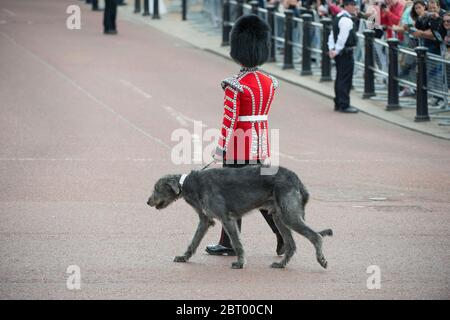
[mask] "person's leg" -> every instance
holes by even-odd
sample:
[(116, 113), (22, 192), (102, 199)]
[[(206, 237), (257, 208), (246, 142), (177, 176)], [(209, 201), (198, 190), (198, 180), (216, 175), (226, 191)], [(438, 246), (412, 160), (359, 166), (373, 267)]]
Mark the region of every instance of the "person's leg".
[(335, 95), (333, 101), (334, 99), (334, 110), (337, 111), (339, 110), (338, 103), (339, 102), (338, 95), (338, 78), (339, 72), (336, 63), (336, 77), (334, 85), (334, 91)]
[(111, 14), (111, 20), (112, 30), (117, 30), (116, 27), (117, 8), (117, 0), (113, 0)]
[(104, 27), (104, 31), (107, 32), (110, 28), (110, 18), (111, 4), (111, 0), (105, 0), (104, 16), (103, 23)]
[(340, 58), (341, 70), (339, 82), (340, 89), (339, 96), (340, 96), (339, 107), (341, 110), (349, 107), (350, 103), (350, 99), (349, 95), (351, 86), (352, 73), (353, 69), (349, 60), (350, 56), (347, 54), (343, 53)]
[(346, 93), (346, 95), (345, 95), (348, 100), (348, 106), (350, 106), (350, 94), (352, 86), (353, 77), (354, 69), (354, 64), (353, 55), (352, 53), (346, 55), (348, 56), (346, 60), (347, 65), (346, 67), (347, 71), (345, 75), (345, 80), (346, 89), (345, 87)]
[[(232, 256), (236, 255), (236, 254), (233, 249), (231, 243), (231, 241), (228, 235), (225, 231), (223, 227), (222, 226), (220, 239), (218, 244), (214, 245), (209, 245), (205, 248), (206, 252), (212, 255), (228, 255)], [(245, 166), (245, 164), (241, 164), (229, 163), (227, 164), (224, 160), (223, 165), (223, 167), (231, 167), (235, 168)], [(242, 222), (240, 218), (239, 220), (236, 221), (238, 226), (239, 231), (241, 231), (241, 226)]]
[(99, 11), (98, 2), (98, 0), (92, 0), (92, 10), (95, 11)]
[[(228, 235), (225, 231), (223, 227), (222, 227), (220, 240), (219, 241), (219, 245), (220, 245), (227, 248), (232, 248), (231, 241)], [(238, 227), (239, 231), (241, 231), (241, 227), (242, 221), (241, 219), (237, 220), (236, 220)]]
[(340, 69), (340, 75), (338, 80), (338, 90), (337, 94), (339, 98), (338, 108), (340, 112), (349, 113), (357, 113), (358, 110), (350, 106), (350, 91), (352, 87), (352, 81), (353, 77), (354, 65), (353, 54), (347, 52), (339, 55), (337, 61), (339, 61)]
[[(221, 236), (218, 245), (211, 245), (207, 246), (206, 250), (209, 254), (216, 255), (236, 255), (232, 248), (231, 241), (224, 229), (222, 228), (221, 232)], [(278, 255), (284, 254), (284, 242), (282, 237), (280, 233), (273, 220), (273, 217), (265, 210), (260, 210), (260, 211), (272, 230), (276, 234), (277, 240), (277, 246), (276, 251)], [(224, 161), (223, 167), (231, 167), (236, 168), (245, 166), (248, 164), (226, 164)], [(237, 222), (237, 224), (240, 232), (241, 230), (242, 220), (240, 218)]]
[(271, 214), (266, 210), (261, 209), (260, 211), (263, 216), (273, 232), (275, 233), (277, 240), (277, 244), (276, 253), (279, 255), (283, 255), (285, 251), (284, 242), (280, 232), (277, 227), (274, 221), (272, 214)]
[(335, 110), (341, 109), (340, 108), (342, 104), (341, 99), (342, 101), (342, 84), (343, 66), (342, 57), (343, 56), (339, 55), (335, 57), (336, 71), (336, 77), (334, 86), (335, 94), (335, 99), (334, 97), (335, 105)]

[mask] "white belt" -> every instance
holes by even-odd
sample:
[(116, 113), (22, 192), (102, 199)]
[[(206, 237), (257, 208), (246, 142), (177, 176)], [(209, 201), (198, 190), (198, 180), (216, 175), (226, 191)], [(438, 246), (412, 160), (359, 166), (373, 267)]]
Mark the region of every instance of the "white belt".
[(268, 116), (266, 115), (253, 115), (249, 116), (240, 116), (239, 115), (238, 120), (242, 122), (261, 121), (265, 121), (268, 120)]

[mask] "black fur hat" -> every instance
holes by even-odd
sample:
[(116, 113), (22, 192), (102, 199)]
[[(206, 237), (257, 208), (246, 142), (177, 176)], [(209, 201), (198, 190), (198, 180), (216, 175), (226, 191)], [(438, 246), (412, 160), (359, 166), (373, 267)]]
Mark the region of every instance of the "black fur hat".
[(231, 45), (230, 55), (234, 60), (243, 66), (249, 68), (255, 67), (263, 64), (268, 60), (270, 51), (270, 29), (267, 23), (256, 15), (252, 14), (241, 16), (237, 21), (236, 21), (231, 31), (230, 38), (230, 47)]

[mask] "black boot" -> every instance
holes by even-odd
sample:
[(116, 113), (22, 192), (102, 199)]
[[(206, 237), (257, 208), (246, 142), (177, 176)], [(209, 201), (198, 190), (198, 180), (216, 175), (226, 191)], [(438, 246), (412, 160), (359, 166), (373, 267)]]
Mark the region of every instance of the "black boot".
[(277, 246), (276, 251), (277, 255), (282, 255), (285, 253), (284, 242), (282, 237), (278, 229), (273, 220), (273, 219), (272, 215), (267, 212), (269, 211), (264, 210), (260, 210), (261, 213), (272, 230), (275, 234), (277, 239)]
[[(213, 245), (208, 245), (205, 250), (208, 253), (212, 255), (219, 255), (236, 256), (236, 254), (233, 248), (232, 247), (231, 242), (227, 234), (223, 228), (222, 227), (221, 236), (221, 237), (219, 241), (219, 244)], [(241, 219), (240, 219), (236, 221), (238, 225), (239, 231), (241, 230)]]

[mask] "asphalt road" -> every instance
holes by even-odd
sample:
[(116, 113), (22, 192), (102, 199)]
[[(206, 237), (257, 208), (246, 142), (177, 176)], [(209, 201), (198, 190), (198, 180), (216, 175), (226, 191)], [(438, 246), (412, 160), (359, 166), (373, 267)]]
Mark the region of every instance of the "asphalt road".
[[(270, 265), (275, 259), (275, 238), (259, 213), (244, 219), (242, 235), (248, 262), (244, 270), (231, 270), (230, 265), (234, 258), (208, 256), (202, 248), (218, 239), (220, 226), (211, 229), (195, 255), (187, 265), (172, 262), (173, 256), (183, 253), (196, 227), (196, 214), (183, 200), (160, 212), (145, 205), (154, 183), (162, 174), (187, 172), (196, 165), (175, 165), (170, 158), (175, 142), (170, 137), (177, 128), (193, 131), (194, 121), (203, 121), (203, 130), (220, 127), (223, 95), (218, 82), (239, 70), (233, 62), (200, 50), (147, 26), (119, 21), (119, 36), (103, 36), (101, 27), (102, 15), (78, 1), (40, 0), (1, 0), (0, 6), (0, 299), (63, 299), (67, 298), (148, 299), (448, 299), (450, 295), (450, 143), (386, 123), (363, 114), (347, 115), (333, 113), (330, 101), (285, 82), (281, 82), (271, 112), (270, 128), (280, 130), (280, 163), (298, 173), (312, 194), (306, 216), (308, 223), (317, 230), (332, 227), (335, 236), (324, 241), (324, 252), (330, 265), (326, 271), (317, 264), (311, 244), (296, 234), (298, 252), (285, 270), (270, 269)], [(66, 7), (78, 3), (82, 9), (81, 31), (66, 29)], [(81, 290), (67, 289), (67, 267), (77, 265), (81, 272)], [(381, 289), (367, 289), (367, 267), (377, 265), (381, 272)]]

